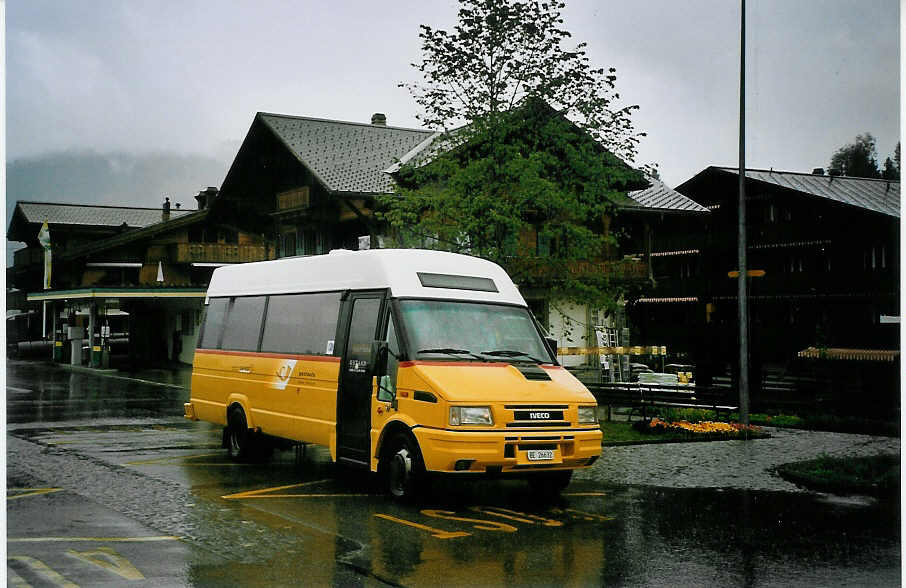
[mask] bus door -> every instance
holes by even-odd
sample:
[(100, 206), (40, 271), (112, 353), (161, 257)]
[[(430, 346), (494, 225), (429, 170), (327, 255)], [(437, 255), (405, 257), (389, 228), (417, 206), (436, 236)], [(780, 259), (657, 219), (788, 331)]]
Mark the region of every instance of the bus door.
[(337, 402), (337, 458), (367, 466), (370, 462), (370, 427), (372, 385), (371, 346), (377, 334), (384, 296), (384, 291), (372, 292), (351, 292), (344, 304), (343, 330), (346, 334), (342, 360)]

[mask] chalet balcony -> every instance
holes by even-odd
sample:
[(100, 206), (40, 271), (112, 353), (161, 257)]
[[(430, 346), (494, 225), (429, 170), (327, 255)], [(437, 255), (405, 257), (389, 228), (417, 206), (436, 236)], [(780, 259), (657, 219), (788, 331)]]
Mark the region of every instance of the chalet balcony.
[(43, 263), (43, 249), (39, 247), (28, 247), (14, 252), (14, 267), (18, 268), (36, 264)]
[(271, 260), (276, 258), (275, 249), (266, 245), (254, 245), (246, 244), (242, 245), (215, 243), (180, 243), (172, 245), (170, 259), (177, 263), (240, 263)]

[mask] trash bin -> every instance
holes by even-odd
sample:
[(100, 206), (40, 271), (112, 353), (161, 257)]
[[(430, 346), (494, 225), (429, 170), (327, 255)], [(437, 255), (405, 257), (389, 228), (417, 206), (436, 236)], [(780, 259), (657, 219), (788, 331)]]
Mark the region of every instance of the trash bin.
[(102, 347), (99, 345), (95, 345), (91, 347), (90, 360), (90, 366), (96, 368), (101, 366), (102, 360)]

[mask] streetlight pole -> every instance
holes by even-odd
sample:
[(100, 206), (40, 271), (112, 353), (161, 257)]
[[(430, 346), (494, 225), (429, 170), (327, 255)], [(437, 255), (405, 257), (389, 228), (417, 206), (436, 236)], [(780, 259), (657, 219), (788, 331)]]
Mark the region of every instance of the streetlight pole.
[(740, 420), (743, 425), (749, 425), (748, 325), (747, 298), (746, 238), (745, 165), (745, 32), (746, 1), (741, 0), (740, 86), (739, 139), (738, 251), (738, 310), (739, 332), (739, 408)]

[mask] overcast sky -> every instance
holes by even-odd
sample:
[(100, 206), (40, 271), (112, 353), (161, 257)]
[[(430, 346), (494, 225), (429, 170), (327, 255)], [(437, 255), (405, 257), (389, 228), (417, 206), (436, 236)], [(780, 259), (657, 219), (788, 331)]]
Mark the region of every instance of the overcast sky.
[[(173, 174), (169, 184), (139, 183), (120, 203), (158, 205), (164, 188), (194, 206), (190, 196), (207, 185), (219, 186), (257, 110), (368, 123), (373, 112), (385, 112), (390, 125), (416, 127), (417, 106), (399, 82), (419, 80), (410, 63), (420, 58), (418, 24), (448, 29), (455, 25), (456, 3), (446, 0), (399, 2), (350, 1), (82, 0), (9, 0), (7, 7), (7, 163), (53, 164), (62, 152), (88, 152), (117, 161), (176, 155), (208, 163)], [(748, 166), (807, 172), (827, 164), (833, 152), (861, 132), (875, 135), (881, 163), (899, 139), (899, 11), (898, 0), (748, 0), (747, 160)], [(617, 69), (617, 88), (626, 101), (641, 106), (634, 118), (636, 129), (647, 132), (636, 164), (658, 162), (663, 180), (674, 187), (709, 165), (736, 165), (738, 149), (739, 1), (727, 0), (653, 0), (645, 1), (567, 0), (564, 25), (577, 41), (587, 41), (592, 64)], [(8, 200), (55, 199), (53, 192), (29, 193), (31, 182), (10, 182)], [(81, 200), (110, 201), (118, 196), (100, 189), (70, 195)], [(128, 178), (129, 167), (113, 171)], [(59, 178), (58, 191), (66, 191), (64, 178)]]

